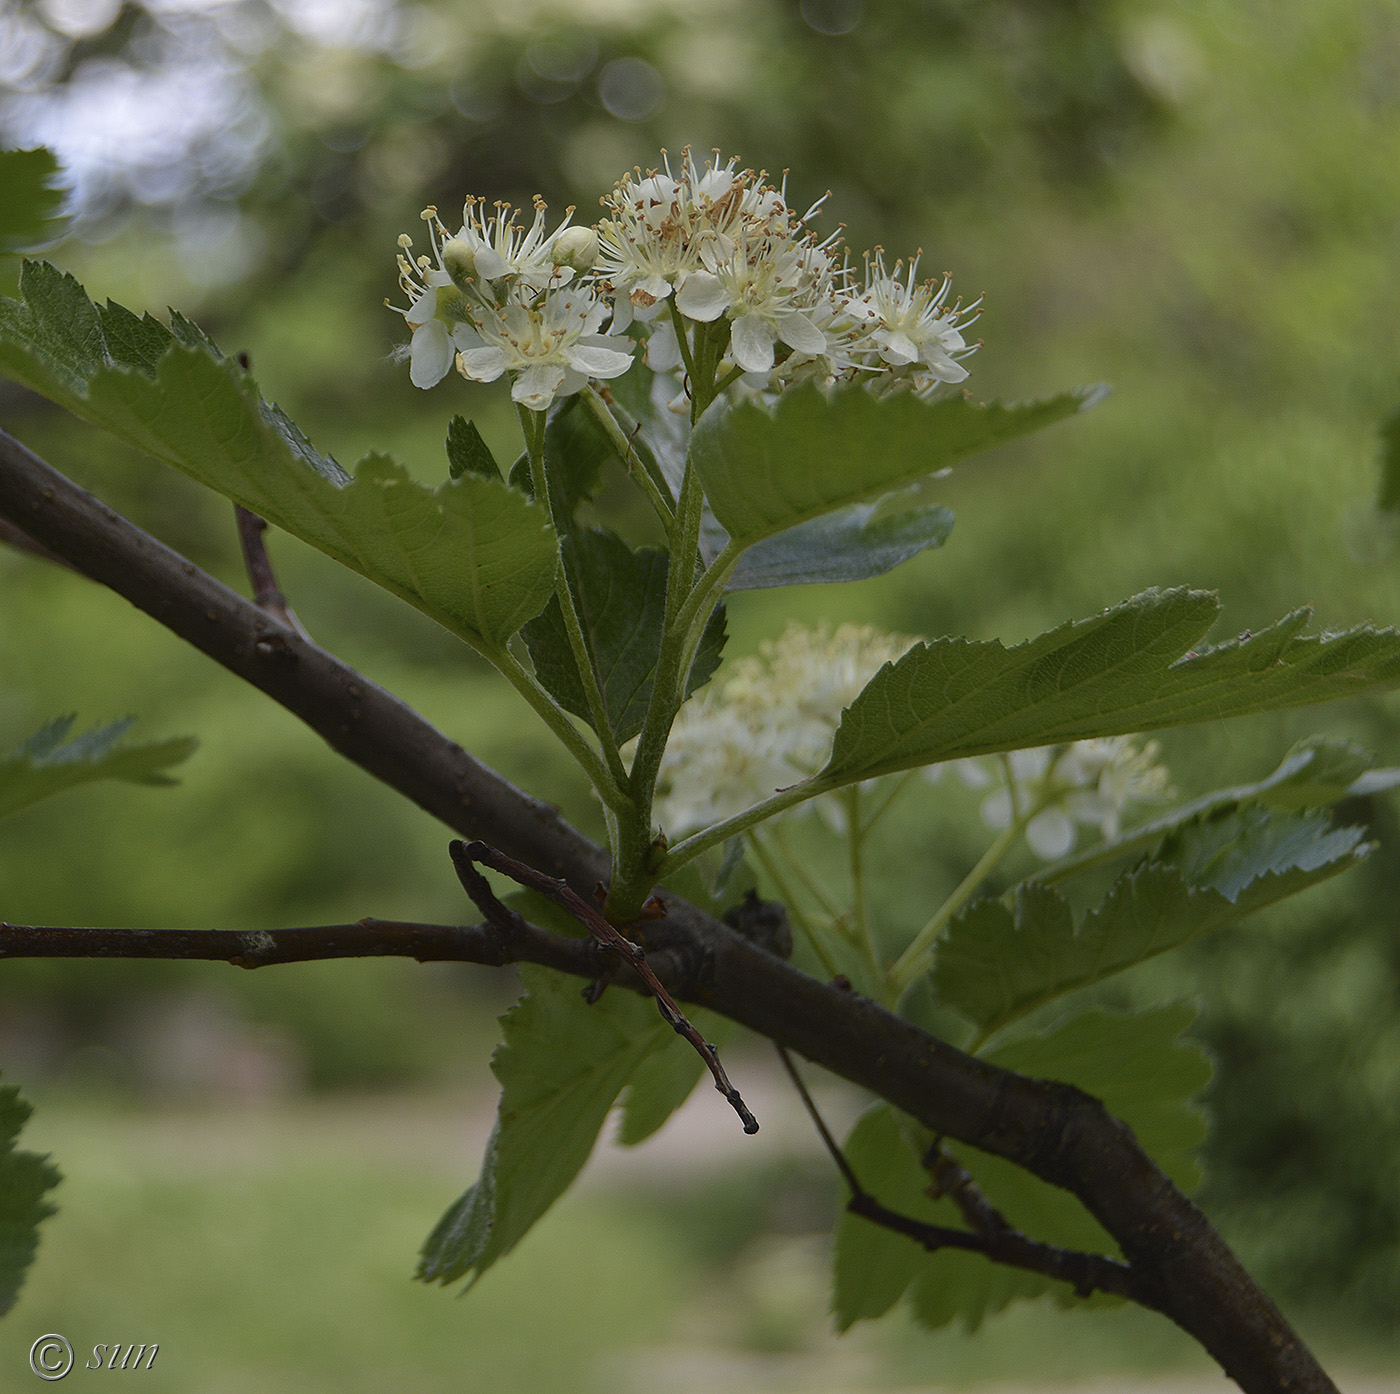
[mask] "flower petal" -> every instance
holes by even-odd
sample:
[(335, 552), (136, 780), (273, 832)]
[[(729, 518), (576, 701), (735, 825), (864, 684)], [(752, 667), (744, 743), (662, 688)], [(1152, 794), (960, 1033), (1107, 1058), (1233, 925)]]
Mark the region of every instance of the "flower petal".
[(655, 328), (647, 341), (645, 360), (648, 368), (655, 372), (669, 372), (680, 366), (682, 359), (674, 327), (669, 320), (663, 320)]
[(616, 377), (630, 369), (633, 360), (630, 353), (621, 352), (604, 347), (579, 344), (565, 350), (564, 356), (569, 366), (585, 376), (604, 379)]
[(528, 368), (517, 376), (512, 387), (512, 399), (531, 410), (542, 411), (549, 407), (566, 374), (566, 369), (562, 366), (543, 364)]
[(720, 280), (709, 272), (697, 271), (688, 275), (676, 294), (676, 307), (688, 318), (702, 322), (710, 322), (720, 317), (730, 305), (730, 295)]
[(771, 370), (774, 362), (774, 331), (759, 315), (749, 314), (734, 320), (731, 335), (731, 352), (735, 362), (747, 372), (763, 373)]
[(1075, 840), (1074, 824), (1061, 808), (1053, 807), (1044, 810), (1031, 819), (1026, 828), (1026, 840), (1032, 851), (1043, 860), (1053, 861), (1067, 854), (1073, 847)]
[(454, 352), (446, 326), (440, 321), (433, 319), (418, 326), (412, 335), (410, 377), (415, 386), (426, 389), (439, 383), (452, 367)]
[(494, 381), (500, 377), (508, 365), (509, 359), (505, 351), (498, 347), (488, 346), (480, 348), (463, 350), (458, 356), (459, 366), (464, 376), (472, 380), (485, 383)]
[(794, 312), (780, 316), (777, 323), (778, 334), (782, 341), (795, 351), (810, 354), (824, 354), (827, 347), (826, 336), (805, 314)]

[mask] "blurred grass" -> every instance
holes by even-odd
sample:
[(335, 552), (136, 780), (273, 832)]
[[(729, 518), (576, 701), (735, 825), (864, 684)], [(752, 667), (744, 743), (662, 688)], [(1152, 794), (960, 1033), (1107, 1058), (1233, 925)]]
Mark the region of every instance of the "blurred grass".
[[(45, 1224), (41, 1257), (0, 1337), (0, 1371), (20, 1370), (30, 1342), (42, 1332), (60, 1331), (73, 1342), (80, 1368), (96, 1342), (160, 1342), (160, 1354), (140, 1385), (151, 1393), (378, 1394), (387, 1389), (534, 1394), (538, 1391), (825, 1390), (958, 1385), (991, 1379), (1075, 1379), (1120, 1372), (1213, 1378), (1210, 1363), (1165, 1321), (1135, 1309), (1069, 1315), (1039, 1304), (990, 1323), (980, 1338), (919, 1331), (901, 1316), (835, 1339), (826, 1320), (826, 1241), (811, 1230), (836, 1195), (825, 1169), (783, 1154), (752, 1164), (619, 1179), (601, 1167), (465, 1299), (408, 1281), (416, 1246), (476, 1168), (484, 1123), (480, 1096), (349, 1099), (231, 1115), (202, 1109), (125, 1111), (38, 1091), (27, 1145), (56, 1152), (64, 1171), (59, 1214)], [(783, 1195), (808, 1197), (806, 1213), (783, 1215)]]

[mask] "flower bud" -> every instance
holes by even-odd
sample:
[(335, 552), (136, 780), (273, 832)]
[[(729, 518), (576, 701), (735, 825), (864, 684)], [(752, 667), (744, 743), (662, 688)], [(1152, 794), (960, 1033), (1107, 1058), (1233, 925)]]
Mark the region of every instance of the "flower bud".
[(472, 247), (462, 239), (454, 238), (445, 242), (441, 251), (442, 263), (455, 285), (464, 290), (475, 274), (476, 268), (476, 259)]
[(570, 227), (559, 232), (553, 240), (551, 253), (554, 266), (567, 267), (577, 271), (586, 271), (592, 267), (597, 258), (599, 249), (597, 233), (592, 227)]

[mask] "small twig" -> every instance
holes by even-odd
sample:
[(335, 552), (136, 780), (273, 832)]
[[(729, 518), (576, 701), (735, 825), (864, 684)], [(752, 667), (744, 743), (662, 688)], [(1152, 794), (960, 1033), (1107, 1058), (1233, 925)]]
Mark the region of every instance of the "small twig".
[(521, 920), (492, 894), (472, 863), (478, 862), (553, 900), (587, 928), (593, 940), (625, 961), (652, 994), (663, 1019), (690, 1042), (706, 1064), (718, 1089), (734, 1109), (748, 1134), (758, 1132), (758, 1122), (728, 1078), (713, 1046), (694, 1028), (650, 967), (643, 949), (609, 922), (599, 909), (580, 896), (564, 881), (552, 878), (480, 841), (468, 843), (454, 840), (449, 849), (460, 879), (469, 896), (490, 922), (500, 922), (504, 928), (509, 918)]
[(925, 1155), (923, 1165), (933, 1180), (927, 1192), (934, 1201), (946, 1195), (957, 1204), (968, 1225), (984, 1234), (1010, 1230), (1014, 1228), (984, 1194), (969, 1171), (960, 1163), (942, 1150), (941, 1139), (932, 1144)]
[(585, 942), (550, 933), (522, 921), (508, 930), (498, 923), (457, 926), (365, 918), (355, 923), (245, 931), (223, 930), (58, 927), (0, 924), (0, 961), (23, 958), (97, 958), (222, 961), (248, 969), (284, 964), (363, 957), (407, 957), (422, 962), (469, 962), (495, 967), (524, 960), (582, 975), (589, 971), (590, 946)]
[[(267, 521), (242, 505), (234, 504), (235, 513), (245, 565), (254, 591), (254, 604), (305, 639), (310, 637), (290, 609), (284, 594), (277, 585), (263, 536), (268, 526)], [(246, 373), (251, 369), (250, 356), (245, 352), (239, 352), (235, 358)]]
[(931, 1253), (947, 1247), (979, 1253), (993, 1262), (1021, 1268), (1070, 1283), (1079, 1297), (1087, 1297), (1097, 1289), (1132, 1299), (1142, 1305), (1161, 1310), (1161, 1299), (1154, 1287), (1126, 1263), (1104, 1256), (1064, 1249), (1034, 1241), (1010, 1227), (976, 1188), (969, 1173), (951, 1159), (943, 1158), (965, 1181), (949, 1174), (962, 1194), (974, 1197), (971, 1214), (963, 1207), (975, 1230), (961, 1230), (925, 1222), (887, 1208), (865, 1190), (820, 1115), (786, 1048), (775, 1042), (777, 1052), (827, 1150), (851, 1193), (845, 1210), (913, 1240)]
[(797, 1070), (788, 1051), (782, 1044), (774, 1043), (777, 1053), (825, 1147), (854, 1197), (865, 1194), (859, 1181), (840, 1147), (827, 1127)]
[(242, 553), (254, 593), (254, 603), (262, 610), (304, 638), (310, 638), (288, 605), (284, 594), (277, 585), (263, 536), (268, 526), (266, 520), (240, 505), (234, 504)]

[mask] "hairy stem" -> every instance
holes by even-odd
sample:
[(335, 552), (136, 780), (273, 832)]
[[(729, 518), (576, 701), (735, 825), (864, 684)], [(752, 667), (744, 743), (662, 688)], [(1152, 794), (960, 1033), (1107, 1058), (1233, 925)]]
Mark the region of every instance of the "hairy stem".
[(621, 409), (590, 383), (581, 390), (580, 396), (591, 413), (602, 427), (621, 463), (649, 501), (662, 524), (669, 542), (674, 543), (675, 511), (667, 495), (664, 477), (656, 478), (635, 445), (636, 425), (630, 436), (624, 432), (614, 412)]

